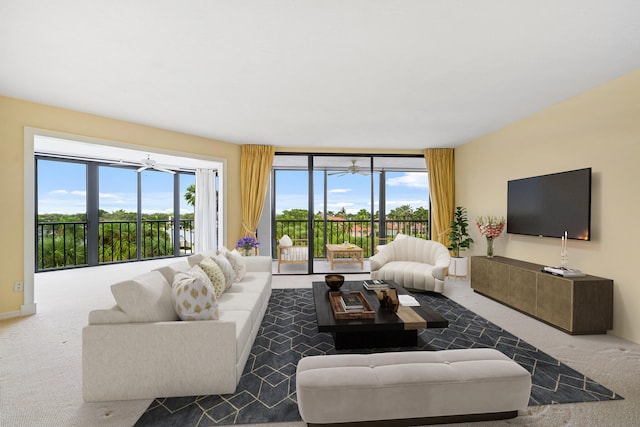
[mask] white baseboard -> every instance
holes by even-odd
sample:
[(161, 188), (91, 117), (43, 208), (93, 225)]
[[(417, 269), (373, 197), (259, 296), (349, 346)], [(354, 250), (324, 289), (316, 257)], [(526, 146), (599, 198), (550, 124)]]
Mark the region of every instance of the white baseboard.
[(25, 304), (21, 306), (21, 308), (20, 312), (22, 316), (32, 315), (36, 314), (37, 310), (37, 304), (35, 303), (31, 303), (29, 304)]
[(15, 311), (0, 313), (0, 320), (26, 316), (36, 314), (36, 303), (30, 304), (22, 305), (20, 311)]
[(8, 319), (17, 317), (21, 317), (22, 315), (20, 311), (14, 311), (10, 312), (0, 313), (0, 320)]

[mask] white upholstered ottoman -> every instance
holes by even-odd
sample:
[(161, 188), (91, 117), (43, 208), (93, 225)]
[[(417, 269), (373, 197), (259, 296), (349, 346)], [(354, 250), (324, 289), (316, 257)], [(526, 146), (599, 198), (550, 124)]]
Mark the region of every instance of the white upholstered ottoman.
[(367, 355), (357, 354), (311, 356), (302, 358), (297, 365), (296, 383), (298, 407), (302, 418), (308, 425), (327, 425), (345, 423), (358, 423), (370, 421), (377, 426), (402, 426), (514, 418), (518, 415), (518, 410), (527, 408), (531, 386), (531, 377), (528, 371), (500, 352), (493, 349), (465, 349), (457, 350), (376, 353)]

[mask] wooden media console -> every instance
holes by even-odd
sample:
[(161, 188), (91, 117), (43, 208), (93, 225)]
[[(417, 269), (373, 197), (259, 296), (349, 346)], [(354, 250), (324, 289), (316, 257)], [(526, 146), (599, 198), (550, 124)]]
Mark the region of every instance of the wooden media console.
[(568, 277), (556, 276), (542, 271), (544, 266), (503, 257), (487, 258), (483, 256), (473, 256), (471, 260), (471, 287), (477, 292), (571, 334), (604, 334), (613, 327), (613, 280), (587, 275), (583, 277)]

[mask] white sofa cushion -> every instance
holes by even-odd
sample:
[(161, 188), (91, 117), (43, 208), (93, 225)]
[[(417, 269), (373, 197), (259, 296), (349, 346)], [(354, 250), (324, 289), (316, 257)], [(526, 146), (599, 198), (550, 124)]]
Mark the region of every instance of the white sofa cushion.
[(198, 265), (206, 274), (209, 278), (212, 285), (215, 291), (216, 298), (219, 298), (225, 290), (226, 286), (225, 278), (223, 273), (219, 266), (212, 259), (207, 257), (198, 263)]
[(243, 281), (235, 284), (232, 288), (224, 293), (255, 293), (259, 294), (262, 301), (266, 300), (270, 297), (271, 291), (271, 280), (272, 274), (265, 272), (248, 272)]
[(111, 286), (111, 291), (119, 307), (129, 318), (131, 322), (147, 322), (168, 321), (179, 320), (171, 302), (171, 286), (160, 272), (156, 271), (152, 271), (137, 276), (133, 279), (117, 283)]
[(186, 273), (177, 273), (173, 282), (171, 300), (175, 310), (181, 320), (217, 320), (219, 317), (219, 310), (214, 288), (208, 277), (199, 266), (195, 266)]
[(251, 314), (252, 322), (257, 322), (261, 315), (260, 311), (262, 307), (260, 293), (237, 293), (229, 292), (222, 295), (218, 298), (218, 301), (221, 311), (233, 311), (242, 310), (249, 311)]

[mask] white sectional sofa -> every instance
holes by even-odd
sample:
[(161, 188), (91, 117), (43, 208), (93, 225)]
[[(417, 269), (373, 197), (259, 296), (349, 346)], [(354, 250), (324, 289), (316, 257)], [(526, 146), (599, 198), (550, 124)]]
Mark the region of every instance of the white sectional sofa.
[(219, 316), (217, 320), (181, 321), (178, 317), (171, 301), (171, 285), (175, 274), (187, 271), (207, 254), (197, 254), (153, 271), (144, 273), (127, 281), (114, 284), (111, 289), (117, 304), (112, 308), (91, 311), (89, 315), (89, 323), (83, 330), (83, 397), (86, 402), (234, 393), (242, 373), (268, 304), (271, 293), (271, 258), (266, 256), (244, 257), (247, 272), (242, 280), (234, 284), (218, 298)]
[(392, 242), (386, 245), (375, 255), (369, 258), (371, 274), (371, 278), (377, 280), (390, 280), (408, 289), (423, 291), (443, 292), (445, 273), (451, 262), (450, 254), (447, 248), (439, 242), (399, 234)]

